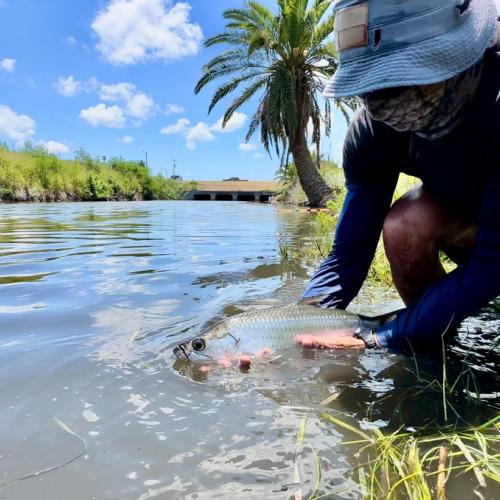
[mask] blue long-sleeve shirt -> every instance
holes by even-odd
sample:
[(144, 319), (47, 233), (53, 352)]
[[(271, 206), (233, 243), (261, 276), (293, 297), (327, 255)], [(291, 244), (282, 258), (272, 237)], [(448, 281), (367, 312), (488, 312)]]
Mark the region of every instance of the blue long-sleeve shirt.
[(500, 294), (500, 53), (491, 50), (486, 53), (482, 78), (475, 98), (467, 107), (464, 121), (445, 137), (435, 140), (428, 140), (411, 133), (399, 133), (383, 123), (372, 120), (364, 108), (358, 112), (351, 123), (344, 145), (343, 165), (346, 178), (347, 193), (337, 227), (332, 251), (316, 272), (304, 294), (304, 298), (324, 296), (320, 306), (345, 308), (357, 294), (368, 272), (400, 172), (420, 178), (426, 189), (446, 206), (477, 226), (475, 246), (469, 259), (428, 289), (420, 299), (399, 313), (394, 320), (380, 328), (378, 333), (381, 344), (396, 347), (406, 344), (406, 339), (415, 344), (430, 338), (438, 338), (448, 327), (457, 325)]

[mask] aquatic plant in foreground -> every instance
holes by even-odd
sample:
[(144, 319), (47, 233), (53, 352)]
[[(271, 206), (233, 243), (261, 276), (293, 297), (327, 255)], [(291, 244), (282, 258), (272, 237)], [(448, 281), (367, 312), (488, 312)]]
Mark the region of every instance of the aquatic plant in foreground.
[(363, 499), (400, 498), (403, 492), (412, 500), (425, 500), (433, 498), (445, 498), (445, 484), (459, 474), (473, 473), (477, 482), (474, 492), (478, 497), (482, 498), (480, 489), (487, 487), (486, 478), (500, 484), (500, 415), (481, 425), (463, 430), (452, 428), (441, 430), (429, 436), (420, 436), (407, 432), (397, 431), (387, 435), (377, 428), (367, 432), (360, 430), (329, 413), (323, 412), (320, 418), (357, 435), (360, 439), (344, 442), (344, 445), (360, 447), (357, 452), (360, 462), (356, 467)]

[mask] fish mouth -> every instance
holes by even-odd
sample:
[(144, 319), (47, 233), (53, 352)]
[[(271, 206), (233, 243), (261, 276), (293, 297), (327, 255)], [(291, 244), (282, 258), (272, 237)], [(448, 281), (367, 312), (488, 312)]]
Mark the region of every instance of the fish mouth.
[(179, 345), (173, 349), (173, 352), (175, 356), (179, 359), (186, 361), (190, 361), (189, 353), (188, 352), (183, 345)]

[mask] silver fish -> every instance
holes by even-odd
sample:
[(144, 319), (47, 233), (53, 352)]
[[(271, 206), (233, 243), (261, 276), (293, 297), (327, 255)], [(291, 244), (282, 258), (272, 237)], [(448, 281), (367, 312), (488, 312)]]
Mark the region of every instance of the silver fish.
[(241, 313), (225, 319), (217, 323), (194, 338), (181, 343), (174, 348), (174, 354), (181, 359), (216, 359), (222, 356), (239, 353), (254, 354), (262, 348), (269, 348), (275, 351), (295, 346), (295, 336), (302, 334), (321, 335), (338, 331), (346, 335), (345, 330), (355, 331), (361, 328), (373, 328), (387, 321), (394, 313), (372, 318), (363, 317), (340, 309), (326, 309), (301, 303)]

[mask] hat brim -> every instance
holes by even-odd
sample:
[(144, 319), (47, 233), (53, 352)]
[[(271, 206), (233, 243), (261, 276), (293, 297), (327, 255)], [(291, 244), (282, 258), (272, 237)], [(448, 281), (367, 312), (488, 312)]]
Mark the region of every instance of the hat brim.
[(464, 71), (479, 60), (496, 36), (497, 24), (497, 11), (493, 0), (474, 0), (474, 6), (467, 20), (459, 27), (441, 36), (415, 43), (402, 48), (368, 55), (340, 63), (339, 67), (324, 89), (323, 96), (337, 98), (358, 95), (385, 88), (404, 86), (432, 84), (446, 80)]

